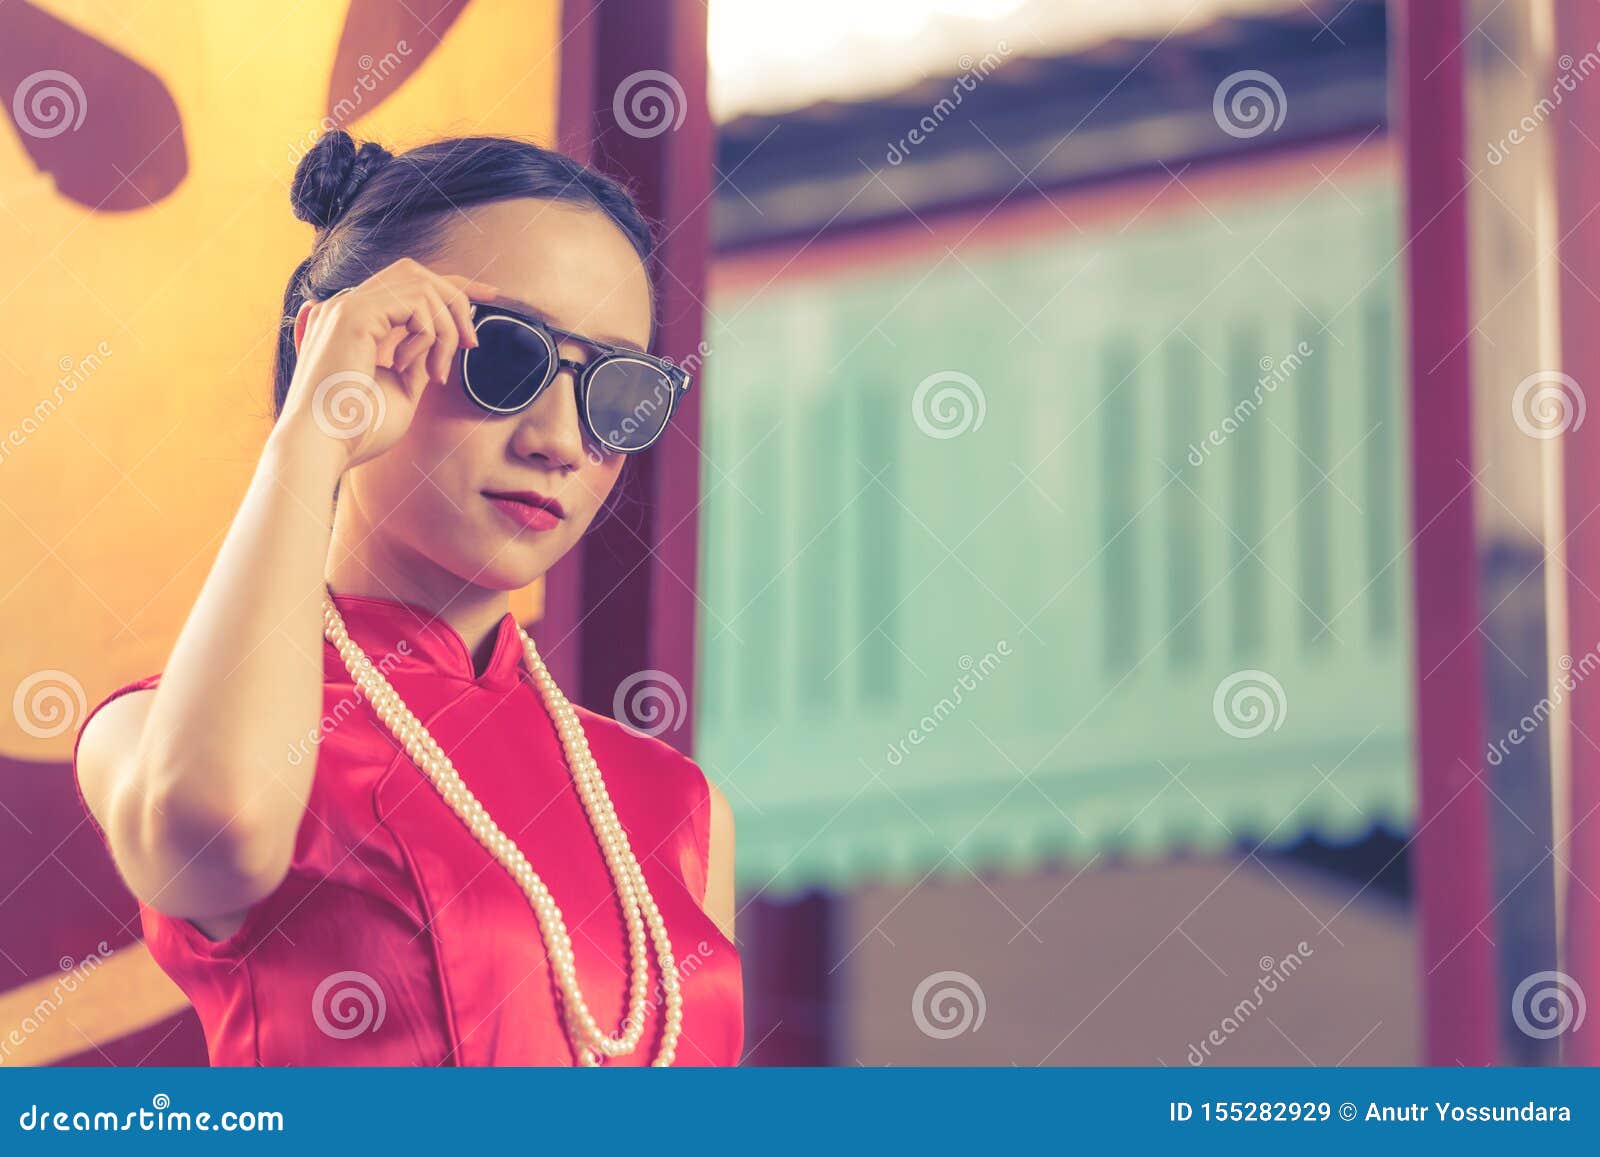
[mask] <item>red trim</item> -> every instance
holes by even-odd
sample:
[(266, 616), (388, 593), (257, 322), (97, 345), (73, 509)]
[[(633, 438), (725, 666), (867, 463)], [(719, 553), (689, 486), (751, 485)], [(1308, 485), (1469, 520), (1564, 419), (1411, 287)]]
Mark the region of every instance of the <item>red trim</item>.
[(1207, 215), (1209, 206), (1252, 200), (1280, 191), (1311, 190), (1328, 178), (1331, 187), (1387, 172), (1396, 163), (1393, 143), (1381, 131), (1266, 151), (1244, 160), (1235, 157), (1131, 175), (1117, 176), (990, 204), (946, 209), (831, 232), (818, 238), (790, 237), (719, 253), (712, 268), (713, 293), (761, 287), (781, 274), (786, 279), (824, 276), (869, 265), (920, 259), (930, 250), (1026, 242), (1048, 236), (1071, 238), (1082, 231), (1114, 231), (1132, 224), (1145, 225), (1184, 215)]
[[(563, 0), (558, 84), (557, 135), (559, 149), (587, 163), (592, 152), (595, 69), (599, 23), (594, 14), (600, 0)], [(541, 656), (558, 684), (582, 703), (580, 692), (582, 671), (583, 561), (587, 543), (581, 540), (545, 577), (543, 607), (537, 630)]]
[(590, 160), (593, 141), (593, 116), (595, 88), (595, 61), (600, 24), (594, 17), (600, 0), (561, 0), (561, 31), (557, 118), (558, 149), (583, 162)]
[(834, 933), (838, 920), (838, 902), (825, 892), (814, 892), (785, 904), (761, 898), (748, 902), (739, 915), (739, 934), (745, 977), (745, 1040), (747, 1052), (741, 1063), (747, 1066), (776, 1067), (821, 1066), (840, 1064), (837, 1019), (843, 1013), (833, 971), (840, 956)]
[[(698, 353), (702, 339), (713, 172), (713, 132), (706, 99), (706, 12), (702, 0), (661, 0), (648, 4), (616, 0), (569, 0), (571, 22), (589, 8), (588, 22), (564, 44), (563, 65), (591, 70), (563, 81), (562, 142), (589, 142), (591, 162), (629, 181), (662, 238), (656, 279), (659, 352), (681, 359)], [(667, 438), (623, 470), (624, 499), (615, 515), (595, 527), (552, 575), (546, 605), (554, 608), (546, 632), (556, 638), (577, 627), (581, 662), (579, 701), (610, 715), (613, 690), (629, 675), (647, 669), (666, 671), (693, 696), (697, 601), (700, 393), (696, 388), (684, 397)], [(745, 1020), (747, 1040), (765, 1040), (756, 1063), (817, 1064), (828, 1059), (832, 1031), (825, 1009), (828, 986), (825, 957), (832, 902), (820, 897), (802, 906), (778, 907), (756, 900), (740, 919), (745, 944), (779, 946), (742, 965), (747, 1002), (757, 1015)], [(651, 69), (667, 72), (686, 96), (685, 119), (678, 127), (651, 137), (632, 137), (614, 122), (611, 96), (632, 74)], [(693, 748), (689, 722), (661, 737), (688, 754)], [(709, 845), (709, 788), (706, 820)]]
[(1482, 776), (1484, 679), (1479, 639), (1478, 568), (1475, 536), (1470, 361), (1468, 173), (1464, 135), (1464, 26), (1461, 2), (1401, 0), (1393, 7), (1397, 112), (1402, 157), (1410, 359), (1416, 645), (1416, 712), (1419, 806), (1413, 851), (1421, 941), (1427, 1061), (1437, 1065), (1485, 1065), (1496, 1060), (1497, 1013), (1492, 927), (1487, 789)]
[[(663, 0), (647, 5), (618, 0), (569, 0), (563, 15), (560, 139), (573, 153), (626, 182), (658, 230), (656, 351), (681, 361), (696, 353), (702, 341), (714, 134), (707, 105), (706, 12), (700, 0)], [(668, 435), (649, 453), (625, 465), (613, 514), (592, 526), (582, 542), (550, 575), (541, 645), (549, 639), (552, 673), (576, 691), (573, 699), (602, 714), (612, 715), (612, 696), (623, 681), (642, 670), (664, 672), (693, 694), (697, 601), (700, 393), (694, 389), (680, 402)], [(646, 70), (667, 73), (683, 91), (682, 120), (675, 127), (649, 136), (629, 132), (614, 119), (613, 94)], [(662, 736), (687, 755), (692, 749), (691, 722)]]
[[(1600, 189), (1600, 161), (1593, 144), (1600, 129), (1600, 93), (1580, 84), (1556, 109), (1555, 153), (1559, 249), (1561, 366), (1595, 400), (1593, 385), (1600, 381), (1600, 344), (1593, 338), (1593, 286), (1600, 282), (1600, 221), (1592, 214)], [(1600, 807), (1600, 758), (1593, 741), (1600, 733), (1600, 705), (1591, 694), (1569, 696), (1570, 760), (1566, 814), (1570, 832), (1555, 831), (1555, 870), (1567, 874), (1561, 966), (1592, 1003), (1600, 994), (1600, 900), (1592, 889), (1600, 878), (1600, 820), (1593, 818)], [(1600, 521), (1592, 517), (1600, 487), (1600, 425), (1592, 416), (1561, 436), (1566, 517), (1555, 533), (1565, 536), (1568, 637), (1564, 650), (1576, 660), (1593, 650), (1600, 635), (1600, 608), (1592, 589), (1600, 569)], [(1600, 40), (1600, 11), (1591, 5), (1556, 5), (1556, 45), (1591, 45)], [(1563, 1036), (1565, 1063), (1591, 1066), (1600, 1064), (1600, 1032), (1592, 1030)]]

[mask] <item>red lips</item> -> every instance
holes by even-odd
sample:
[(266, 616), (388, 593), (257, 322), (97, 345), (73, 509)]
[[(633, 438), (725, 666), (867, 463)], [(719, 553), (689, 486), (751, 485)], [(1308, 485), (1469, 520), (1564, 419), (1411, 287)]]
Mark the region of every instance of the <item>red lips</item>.
[(559, 519), (565, 517), (565, 511), (560, 502), (535, 491), (483, 491), (484, 495), (492, 499), (501, 499), (547, 510)]
[(565, 516), (563, 508), (558, 501), (531, 491), (501, 492), (484, 491), (484, 495), (497, 509), (520, 529), (542, 531), (554, 529)]

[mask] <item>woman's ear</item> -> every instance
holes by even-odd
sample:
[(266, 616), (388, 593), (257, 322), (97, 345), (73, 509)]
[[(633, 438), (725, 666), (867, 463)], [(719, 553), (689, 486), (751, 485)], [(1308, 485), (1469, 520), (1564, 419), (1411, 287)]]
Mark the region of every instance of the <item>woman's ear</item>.
[(308, 300), (301, 305), (295, 318), (293, 337), (297, 356), (299, 354), (311, 313), (314, 308), (319, 302)]

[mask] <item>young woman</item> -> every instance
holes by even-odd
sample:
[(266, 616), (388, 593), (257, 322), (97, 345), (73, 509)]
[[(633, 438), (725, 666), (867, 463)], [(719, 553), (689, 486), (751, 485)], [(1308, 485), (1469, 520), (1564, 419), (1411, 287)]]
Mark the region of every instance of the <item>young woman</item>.
[(647, 354), (653, 327), (650, 227), (620, 185), (562, 155), (510, 138), (451, 138), (396, 155), (333, 131), (300, 162), (291, 192), (296, 215), (317, 228), (313, 250), (289, 280), (277, 361), (274, 425), (241, 506), (162, 672), (117, 690), (84, 721), (75, 755), (80, 793), (139, 904), (148, 949), (198, 1009), (214, 1065), (737, 1064), (742, 1043), (741, 972), (733, 938), (732, 823), (726, 801), (695, 764), (667, 744), (567, 702), (507, 607), (507, 592), (528, 585), (571, 549), (607, 501), (628, 458), (664, 436), (688, 375)]

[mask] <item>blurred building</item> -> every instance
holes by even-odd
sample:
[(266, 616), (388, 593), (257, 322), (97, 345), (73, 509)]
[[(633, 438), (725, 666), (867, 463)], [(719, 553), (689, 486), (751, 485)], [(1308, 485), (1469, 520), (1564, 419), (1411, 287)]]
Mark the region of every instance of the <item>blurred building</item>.
[[(1403, 554), (1407, 513), (1397, 174), (1387, 127), (1385, 6), (1223, 5), (1151, 28), (1136, 5), (1121, 25), (1072, 6), (1021, 6), (986, 25), (968, 20), (918, 81), (885, 93), (869, 58), (855, 57), (866, 89), (745, 113), (722, 124), (708, 331), (698, 755), (732, 800), (740, 823), (741, 939), (754, 965), (749, 1031), (754, 1060), (776, 1063), (1417, 1063), (1419, 1001), (1402, 842), (1413, 816), (1410, 589)], [(1185, 1059), (1282, 961), (1303, 952), (1305, 963), (1222, 1048)]]
[[(1484, 729), (1507, 735), (1543, 693), (1547, 656), (1548, 459), (1503, 420), (1511, 389), (1551, 344), (1544, 302), (1547, 168), (1432, 157), (1442, 215), (1471, 182), (1475, 319), (1420, 368), (1426, 378), (1466, 347), (1490, 385), (1413, 415), (1406, 370), (1420, 294), (1402, 284), (1420, 234), (1404, 180), (1435, 126), (1390, 127), (1397, 91), (1454, 83), (1441, 60), (1403, 86), (1382, 0), (1158, 0), (1097, 6), (1045, 0), (817, 0), (802, 6), (716, 1), (710, 9), (710, 102), (721, 121), (706, 183), (705, 44), (652, 7), (577, 0), (509, 9), (430, 0), (314, 11), (237, 60), (217, 52), (241, 33), (222, 8), (187, 29), (156, 13), (131, 14), (114, 35), (19, 2), (0, 11), (13, 42), (82, 62), (95, 106), (122, 114), (130, 133), (28, 140), (10, 157), (11, 249), (27, 274), (31, 342), (0, 375), (23, 413), (70, 362), (90, 404), (50, 416), (0, 478), (18, 547), (4, 604), (14, 680), (63, 673), (84, 702), (154, 668), (187, 608), (259, 445), (270, 319), (302, 236), (278, 197), (308, 127), (336, 114), (393, 143), (467, 128), (535, 134), (636, 178), (666, 227), (664, 346), (700, 371), (683, 438), (650, 457), (638, 514), (599, 526), (517, 613), (575, 644), (550, 658), (573, 699), (604, 712), (635, 673), (694, 669), (691, 727), (676, 730), (736, 810), (750, 1064), (1407, 1064), (1426, 1056), (1420, 1007), (1433, 987), (1418, 891), (1420, 688), (1452, 658), (1419, 651), (1433, 590), (1416, 600), (1415, 433), (1481, 406), (1480, 453), (1441, 459), (1493, 497), (1477, 513), (1481, 549), (1432, 556), (1481, 582), (1485, 614), (1457, 646), (1485, 654)], [(131, 903), (70, 792), (70, 728), (19, 728), (0, 751), (0, 1025), (37, 1015), (58, 973), (106, 956), (93, 986), (4, 1063), (202, 1064), (199, 1026), (138, 944)], [(1535, 742), (1444, 770), (1492, 796), (1495, 996), (1443, 1014), (1500, 1019), (1502, 1052), (1528, 1064), (1555, 1059), (1558, 1041), (1517, 1029), (1511, 991), (1555, 960), (1554, 724)], [(1468, 26), (1440, 47), (1473, 70), (1471, 132), (1491, 146), (1546, 94), (1517, 61), (1550, 47), (1539, 17), (1473, 0)], [(195, 286), (231, 279), (200, 348), (127, 323), (184, 309)], [(637, 77), (691, 122), (595, 131)], [(361, 63), (373, 37), (412, 44), (371, 89)], [(178, 447), (202, 445), (219, 482), (196, 492)], [(1467, 904), (1460, 943), (1480, 952), (1489, 925)], [(1460, 733), (1476, 735), (1480, 705), (1462, 700)]]

